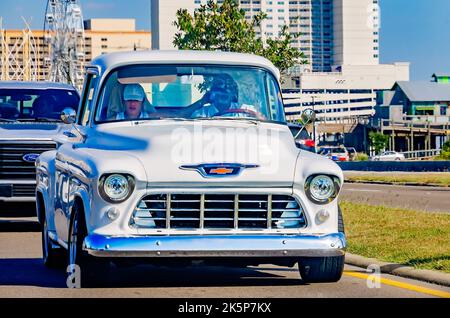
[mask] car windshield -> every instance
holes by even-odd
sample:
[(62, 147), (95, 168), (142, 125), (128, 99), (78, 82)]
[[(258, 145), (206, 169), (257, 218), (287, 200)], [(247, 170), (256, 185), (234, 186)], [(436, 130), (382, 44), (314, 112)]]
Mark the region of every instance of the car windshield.
[(63, 109), (67, 107), (70, 107), (76, 110), (78, 108), (79, 96), (75, 90), (51, 89), (44, 90), (22, 89), (0, 89), (0, 119), (25, 121), (30, 120), (35, 121), (56, 120), (60, 120), (60, 115)]
[(96, 114), (96, 122), (103, 122), (171, 118), (191, 120), (198, 119), (248, 119), (266, 121), (286, 122), (278, 83), (272, 74), (265, 70), (251, 67), (172, 65), (135, 65), (123, 67), (111, 73), (103, 86)]

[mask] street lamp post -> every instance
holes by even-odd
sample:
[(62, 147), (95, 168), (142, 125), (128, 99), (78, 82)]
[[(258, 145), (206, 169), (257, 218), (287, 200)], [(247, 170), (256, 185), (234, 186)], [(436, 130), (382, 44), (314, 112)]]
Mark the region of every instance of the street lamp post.
[[(315, 144), (316, 140), (316, 122), (314, 119), (313, 124), (313, 126), (312, 137), (314, 141)], [(314, 112), (315, 114), (315, 100), (316, 96), (314, 95), (311, 96), (312, 102), (312, 109)]]

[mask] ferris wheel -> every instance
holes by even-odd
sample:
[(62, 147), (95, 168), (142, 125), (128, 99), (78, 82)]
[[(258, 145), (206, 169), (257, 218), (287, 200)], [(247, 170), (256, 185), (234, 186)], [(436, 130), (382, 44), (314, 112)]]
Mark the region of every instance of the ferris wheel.
[(48, 46), (48, 53), (45, 59), (45, 63), (49, 70), (49, 80), (52, 81), (71, 84), (80, 89), (81, 89), (83, 81), (83, 71), (85, 59), (84, 42), (84, 28), (82, 10), (78, 0), (48, 0), (47, 3), (44, 26), (44, 37), (45, 41)]

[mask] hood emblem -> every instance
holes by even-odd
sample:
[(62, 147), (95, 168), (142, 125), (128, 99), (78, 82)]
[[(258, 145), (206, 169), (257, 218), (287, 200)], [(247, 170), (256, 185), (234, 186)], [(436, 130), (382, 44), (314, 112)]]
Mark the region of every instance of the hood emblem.
[(25, 154), (22, 158), (22, 160), (29, 163), (33, 163), (36, 162), (36, 161), (40, 154), (31, 153), (29, 154)]
[(235, 163), (215, 163), (211, 164), (187, 165), (180, 166), (180, 169), (185, 170), (194, 170), (198, 172), (205, 178), (217, 178), (224, 177), (237, 176), (245, 169), (253, 168), (257, 168), (260, 166), (252, 164), (247, 164), (247, 165)]

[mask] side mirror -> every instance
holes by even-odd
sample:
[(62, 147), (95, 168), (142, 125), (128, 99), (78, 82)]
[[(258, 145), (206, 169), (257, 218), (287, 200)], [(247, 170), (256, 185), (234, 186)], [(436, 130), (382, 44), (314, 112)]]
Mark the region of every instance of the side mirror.
[(300, 117), (302, 124), (306, 126), (306, 125), (315, 121), (316, 117), (315, 111), (313, 109), (309, 108), (303, 111)]
[(72, 108), (65, 108), (61, 113), (61, 120), (66, 124), (71, 124), (75, 123), (76, 119), (76, 111)]

